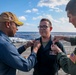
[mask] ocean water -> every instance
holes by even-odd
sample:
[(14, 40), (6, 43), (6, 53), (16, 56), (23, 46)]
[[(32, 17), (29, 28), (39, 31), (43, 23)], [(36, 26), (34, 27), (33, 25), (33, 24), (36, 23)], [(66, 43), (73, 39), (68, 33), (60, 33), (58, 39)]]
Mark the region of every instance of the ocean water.
[(38, 32), (17, 32), (15, 36), (15, 37), (22, 38), (28, 40), (32, 40), (41, 36), (39, 34)]
[[(15, 42), (19, 42), (17, 41), (22, 42), (28, 40), (32, 40), (36, 38), (40, 37), (40, 36), (39, 32), (17, 32), (15, 35), (15, 37), (13, 37), (10, 39), (14, 41)], [(74, 32), (51, 32), (52, 37), (55, 37), (53, 36), (57, 35), (70, 36), (71, 36), (75, 37), (76, 35), (76, 33)]]

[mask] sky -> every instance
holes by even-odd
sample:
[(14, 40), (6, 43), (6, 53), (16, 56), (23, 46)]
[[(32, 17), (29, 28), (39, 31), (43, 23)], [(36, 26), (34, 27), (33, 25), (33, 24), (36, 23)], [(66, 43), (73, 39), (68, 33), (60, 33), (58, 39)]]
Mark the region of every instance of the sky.
[(66, 4), (67, 4), (69, 0), (0, 0), (0, 13), (7, 11), (9, 11), (15, 14), (17, 14), (15, 15), (19, 18), (18, 19), (24, 23), (24, 25), (19, 27), (18, 30), (20, 32), (38, 32), (39, 30), (38, 28), (40, 20), (43, 18), (45, 18), (49, 19), (52, 23), (52, 28), (53, 26), (52, 32), (75, 32), (76, 30), (73, 25), (68, 22), (68, 18), (65, 10)]

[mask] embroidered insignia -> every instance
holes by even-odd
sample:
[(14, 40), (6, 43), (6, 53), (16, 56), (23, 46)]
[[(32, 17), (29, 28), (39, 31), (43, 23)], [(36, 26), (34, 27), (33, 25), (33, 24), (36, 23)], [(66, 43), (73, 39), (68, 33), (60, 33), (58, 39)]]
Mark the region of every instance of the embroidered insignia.
[(73, 53), (72, 53), (69, 58), (70, 58), (70, 59), (75, 65), (76, 61), (76, 55)]

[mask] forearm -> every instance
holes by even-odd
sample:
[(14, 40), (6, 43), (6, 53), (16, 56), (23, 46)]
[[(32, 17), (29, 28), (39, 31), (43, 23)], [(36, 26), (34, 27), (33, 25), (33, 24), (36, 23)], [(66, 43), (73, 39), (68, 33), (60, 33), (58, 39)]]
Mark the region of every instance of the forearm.
[(37, 60), (36, 53), (34, 52), (32, 52), (29, 57), (25, 59), (26, 58), (23, 59), (21, 58), (23, 64), (21, 66), (20, 65), (18, 69), (26, 72), (30, 71), (34, 66), (37, 62)]
[(67, 37), (63, 36), (62, 39), (71, 43), (71, 45), (76, 45), (76, 37)]
[(72, 46), (75, 45), (76, 45), (76, 37), (70, 37), (70, 42)]
[[(5, 63), (5, 61), (7, 65), (13, 68), (21, 70), (26, 72), (32, 69), (36, 63), (37, 62), (36, 58), (37, 60), (36, 55), (36, 53), (32, 52), (28, 58), (27, 59), (23, 58), (20, 54), (19, 55), (15, 49), (13, 53), (11, 50), (10, 55), (7, 51), (7, 54), (5, 56), (1, 57), (3, 58), (1, 59), (2, 61), (3, 62)], [(9, 60), (8, 58), (9, 56)], [(4, 54), (5, 54), (5, 53), (4, 52)], [(3, 59), (5, 60), (3, 60), (2, 59)], [(9, 62), (8, 63), (8, 61), (9, 61)]]
[(70, 42), (70, 37), (63, 36), (62, 39), (68, 42)]
[(69, 59), (68, 60), (67, 55), (62, 52), (58, 53), (58, 54), (57, 58), (62, 69), (67, 73), (69, 73), (68, 67), (68, 63)]
[(20, 54), (26, 50), (27, 48), (32, 46), (33, 45), (33, 41), (28, 41), (27, 43), (19, 48), (18, 49), (19, 54)]
[(26, 50), (27, 49), (23, 46), (25, 45), (22, 46), (17, 49), (19, 53), (20, 54)]

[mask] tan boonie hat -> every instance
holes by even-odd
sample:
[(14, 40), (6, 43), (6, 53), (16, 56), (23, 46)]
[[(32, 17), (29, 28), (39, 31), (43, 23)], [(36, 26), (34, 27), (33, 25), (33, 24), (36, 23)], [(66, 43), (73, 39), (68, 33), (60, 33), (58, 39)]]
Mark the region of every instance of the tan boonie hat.
[(4, 12), (0, 14), (0, 22), (14, 22), (19, 26), (23, 25), (24, 24), (20, 21), (18, 19), (15, 14), (14, 14), (10, 12)]

